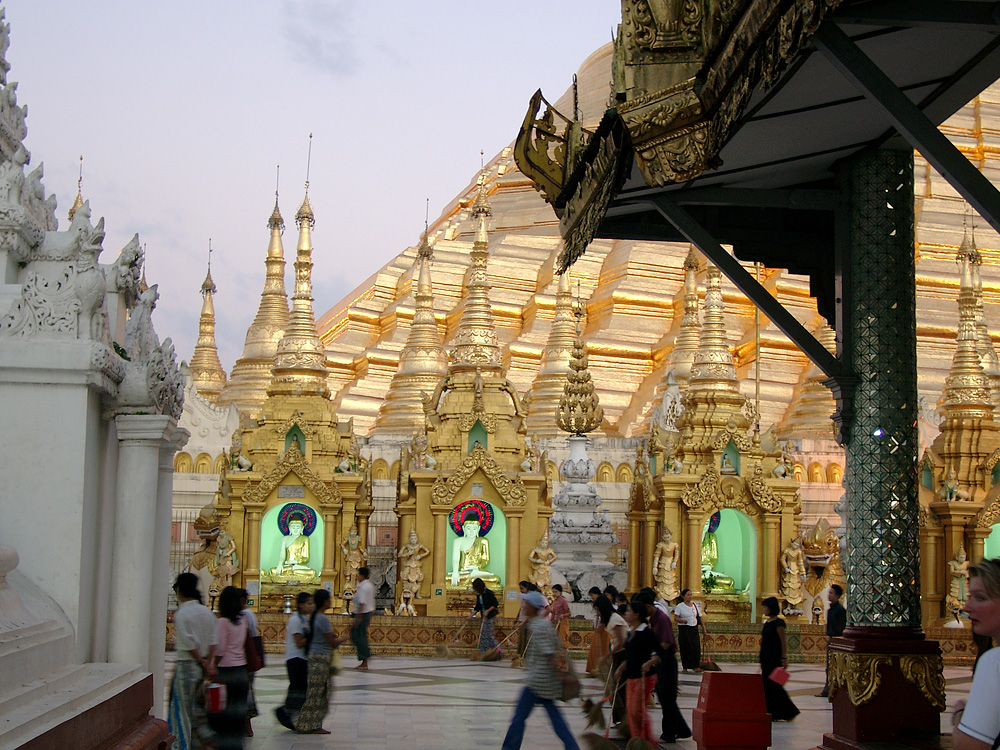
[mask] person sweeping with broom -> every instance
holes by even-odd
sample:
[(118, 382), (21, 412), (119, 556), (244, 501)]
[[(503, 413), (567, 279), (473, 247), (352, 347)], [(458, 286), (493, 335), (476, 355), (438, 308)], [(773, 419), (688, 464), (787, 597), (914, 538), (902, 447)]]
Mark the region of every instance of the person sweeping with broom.
[(473, 619), (478, 612), (482, 620), (482, 624), (478, 646), (478, 651), (481, 656), (496, 651), (498, 645), (495, 635), (495, 625), (494, 618), (498, 615), (499, 603), (494, 593), (487, 588), (482, 578), (477, 578), (472, 581), (472, 587), (476, 594), (476, 604), (469, 619)]
[(563, 681), (568, 679), (568, 673), (557, 668), (560, 648), (554, 625), (538, 614), (549, 604), (539, 591), (530, 591), (520, 595), (526, 606), (527, 619), (526, 623), (529, 639), (525, 656), (526, 664), (526, 682), (519, 699), (509, 728), (502, 746), (502, 750), (517, 750), (521, 748), (527, 718), (536, 705), (542, 705), (548, 714), (556, 734), (562, 742), (565, 750), (579, 750), (579, 746), (555, 702), (562, 694)]

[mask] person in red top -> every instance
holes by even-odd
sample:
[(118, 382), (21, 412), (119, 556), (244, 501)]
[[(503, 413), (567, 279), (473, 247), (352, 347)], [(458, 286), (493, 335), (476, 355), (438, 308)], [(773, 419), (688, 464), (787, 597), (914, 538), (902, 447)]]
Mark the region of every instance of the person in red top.
[(569, 620), (571, 613), (568, 600), (563, 595), (563, 588), (559, 583), (552, 586), (554, 598), (549, 608), (549, 618), (555, 626), (557, 635), (568, 649), (569, 641)]
[(647, 608), (649, 625), (656, 637), (661, 649), (661, 656), (655, 657), (657, 674), (656, 693), (662, 709), (662, 716), (660, 741), (669, 743), (691, 737), (691, 731), (677, 705), (678, 667), (676, 657), (676, 644), (670, 617), (655, 605), (656, 596), (652, 589), (644, 588), (636, 595), (635, 599), (644, 603)]

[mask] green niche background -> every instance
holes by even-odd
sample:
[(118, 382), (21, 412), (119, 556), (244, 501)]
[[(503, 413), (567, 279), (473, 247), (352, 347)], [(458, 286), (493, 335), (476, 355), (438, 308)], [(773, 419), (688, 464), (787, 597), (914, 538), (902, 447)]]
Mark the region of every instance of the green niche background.
[[(476, 442), (480, 443), (484, 449), (489, 450), (488, 437), (488, 432), (478, 419), (468, 433), (467, 453), (472, 453)], [(492, 543), (491, 545), (491, 556), (492, 554)]]
[(991, 532), (989, 537), (984, 541), (984, 559), (993, 559), (1000, 556), (1000, 523), (991, 526)]
[[(740, 591), (748, 588), (752, 598), (756, 592), (756, 573), (757, 545), (756, 532), (752, 522), (747, 515), (735, 509), (725, 508), (720, 511), (720, 523), (716, 533), (718, 553), (718, 562), (716, 572), (730, 576), (734, 579), (736, 589)], [(703, 539), (708, 527), (707, 521), (703, 529)]]
[[(498, 576), (502, 586), (506, 584), (505, 578), (506, 562), (506, 518), (502, 511), (494, 504), (484, 500), (484, 502), (491, 507), (494, 514), (494, 522), (492, 528), (485, 537), (489, 544), (490, 562), (486, 567), (487, 571)], [(455, 542), (459, 537), (448, 525), (447, 531), (446, 568), (449, 578), (452, 571), (452, 556)], [(468, 499), (468, 495), (456, 501), (456, 505)]]
[[(284, 503), (269, 510), (263, 517), (261, 524), (260, 568), (262, 572), (267, 571), (277, 566), (281, 561), (281, 546), (284, 536), (278, 528), (278, 518), (282, 509), (290, 503)], [(310, 504), (300, 499), (293, 502), (309, 506), (317, 516), (316, 527), (309, 537), (309, 567), (318, 573), (322, 570), (324, 551), (323, 541), (325, 537), (324, 532), (324, 522), (318, 511)]]

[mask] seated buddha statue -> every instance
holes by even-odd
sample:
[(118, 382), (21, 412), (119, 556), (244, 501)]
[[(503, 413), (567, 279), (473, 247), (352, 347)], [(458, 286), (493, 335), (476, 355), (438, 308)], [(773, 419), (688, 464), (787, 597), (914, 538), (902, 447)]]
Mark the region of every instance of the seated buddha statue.
[(712, 593), (736, 593), (735, 580), (730, 576), (724, 574), (716, 569), (718, 562), (718, 546), (715, 532), (707, 531), (703, 537), (702, 546), (701, 562), (702, 578), (704, 579), (709, 575), (713, 576)]
[(310, 556), (309, 545), (309, 537), (303, 534), (305, 524), (302, 518), (294, 516), (288, 522), (288, 534), (283, 540), (281, 546), (281, 563), (269, 571), (271, 580), (275, 582), (303, 582), (315, 579), (318, 573), (307, 565)]
[(500, 583), (500, 577), (486, 570), (490, 557), (489, 544), (487, 538), (479, 536), (481, 525), (478, 513), (470, 509), (463, 517), (462, 534), (454, 543), (452, 554), (452, 571), (449, 575), (449, 589), (465, 590), (471, 587), (471, 582), (478, 577), (488, 586), (497, 587)]

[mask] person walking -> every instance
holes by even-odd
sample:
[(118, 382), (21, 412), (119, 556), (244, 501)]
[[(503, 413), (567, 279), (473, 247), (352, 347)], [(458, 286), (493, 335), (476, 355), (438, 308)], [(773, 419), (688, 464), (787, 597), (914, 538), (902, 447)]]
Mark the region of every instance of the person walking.
[(594, 611), (594, 625), (592, 641), (588, 651), (586, 666), (586, 671), (588, 675), (594, 676), (599, 674), (600, 664), (609, 655), (609, 635), (602, 622), (601, 611), (596, 602), (600, 599), (607, 601), (599, 588), (595, 586), (588, 591)]
[[(246, 589), (240, 588), (239, 590), (241, 601), (241, 615), (245, 618), (248, 628), (248, 639), (256, 638), (260, 635), (255, 613), (248, 607), (249, 595)], [(245, 729), (245, 736), (253, 737), (252, 719), (259, 716), (254, 689), (255, 673), (248, 673), (249, 684), (247, 702), (247, 715)], [(259, 653), (261, 664), (265, 661), (263, 652)]]
[(829, 606), (827, 612), (826, 632), (828, 639), (826, 650), (826, 679), (824, 688), (816, 697), (828, 697), (830, 682), (829, 676), (830, 666), (830, 639), (841, 636), (845, 629), (847, 623), (846, 610), (840, 602), (844, 590), (839, 584), (832, 584), (828, 592)]
[(330, 671), (333, 649), (338, 647), (346, 639), (338, 637), (324, 611), (329, 606), (330, 594), (324, 589), (318, 589), (313, 593), (314, 608), (309, 618), (308, 631), (305, 637), (305, 648), (308, 661), (307, 683), (305, 699), (293, 723), (294, 730), (299, 733), (308, 734), (331, 734), (321, 726), (329, 709), (331, 687), (331, 676)]
[[(952, 716), (953, 734), (952, 746), (956, 750), (987, 750), (998, 747), (1000, 740), (1000, 649), (992, 648), (983, 653), (976, 668), (967, 701), (959, 701)], [(967, 600), (962, 610), (968, 614), (975, 634), (989, 637), (994, 640), (1000, 640), (1000, 558), (984, 560), (970, 567)]]
[(539, 613), (548, 606), (545, 598), (539, 591), (530, 591), (521, 595), (522, 601), (526, 602), (528, 618), (526, 622), (529, 638), (526, 654), (526, 684), (521, 693), (509, 728), (502, 744), (502, 750), (519, 750), (522, 744), (527, 718), (536, 705), (541, 705), (547, 712), (555, 733), (562, 742), (565, 750), (579, 750), (579, 746), (555, 702), (562, 694), (562, 686), (568, 675), (557, 668), (559, 644), (553, 625)]
[(773, 671), (779, 667), (787, 668), (788, 664), (786, 630), (784, 620), (779, 617), (780, 605), (776, 597), (768, 597), (761, 603), (766, 619), (762, 630), (759, 659), (761, 667), (767, 711), (771, 714), (772, 721), (791, 721), (799, 714), (799, 710), (793, 703), (782, 685), (769, 678)]
[(358, 659), (360, 663), (354, 668), (359, 671), (365, 671), (369, 669), (368, 661), (371, 656), (368, 634), (368, 629), (375, 610), (375, 592), (374, 587), (370, 580), (370, 569), (366, 566), (360, 566), (357, 571), (358, 585), (353, 598), (354, 610), (353, 622), (350, 634), (351, 641), (355, 646)]
[(283, 726), (294, 731), (294, 721), (306, 698), (308, 679), (308, 661), (306, 651), (310, 617), (315, 608), (313, 596), (310, 592), (300, 592), (297, 597), (296, 611), (289, 619), (286, 625), (286, 633), (285, 656), (289, 685), (284, 704), (275, 709), (277, 720)]
[[(707, 630), (698, 605), (693, 600), (693, 595), (690, 589), (684, 589), (681, 593), (681, 601), (674, 607), (674, 616), (677, 627), (676, 635), (678, 648), (680, 653), (682, 666), (685, 673), (691, 671), (700, 672), (701, 652), (700, 634), (707, 635)], [(702, 631), (699, 635), (699, 626)]]
[(647, 707), (657, 680), (655, 668), (658, 660), (664, 656), (654, 633), (648, 624), (649, 607), (655, 607), (637, 596), (626, 609), (624, 617), (630, 628), (625, 645), (625, 659), (616, 671), (616, 679), (626, 681), (626, 715), (630, 737), (643, 737), (655, 748), (659, 743)]
[(476, 603), (470, 614), (469, 619), (473, 619), (478, 612), (482, 620), (478, 649), (479, 654), (484, 654), (497, 649), (499, 645), (495, 636), (495, 619), (498, 614), (499, 603), (495, 595), (485, 584), (481, 578), (477, 578), (472, 581), (472, 587), (476, 594)]
[(209, 738), (207, 717), (202, 686), (205, 681), (215, 679), (216, 616), (202, 604), (197, 576), (191, 573), (181, 573), (176, 579), (173, 588), (180, 605), (174, 614), (176, 669), (171, 683), (168, 719), (170, 731), (174, 737), (173, 750), (201, 750)]
[(215, 750), (240, 750), (243, 746), (246, 721), (249, 684), (245, 651), (249, 630), (246, 618), (241, 614), (242, 602), (239, 589), (229, 585), (221, 591), (218, 601), (219, 615), (216, 623), (217, 633), (217, 647), (214, 658), (219, 682), (226, 687), (226, 705), (222, 712), (210, 715), (209, 721), (216, 734)]
[[(516, 651), (518, 657), (523, 659), (527, 645), (527, 631), (526, 624), (528, 619), (527, 610), (527, 606), (522, 597), (517, 618), (518, 633)], [(536, 589), (535, 585), (526, 580), (521, 580), (518, 585), (520, 594), (522, 595)]]
[(617, 725), (625, 720), (625, 696), (624, 685), (614, 678), (616, 670), (624, 660), (624, 646), (628, 632), (628, 627), (622, 615), (615, 611), (607, 597), (602, 595), (594, 601), (593, 606), (598, 616), (601, 627), (609, 644), (609, 653), (610, 663), (609, 673), (604, 692), (605, 697), (611, 701), (612, 717), (612, 723)]
[[(677, 648), (670, 617), (655, 605), (655, 592), (650, 588), (644, 588), (636, 595), (636, 599), (646, 605), (649, 626), (656, 637), (659, 648), (654, 664), (657, 678), (655, 688), (662, 712), (660, 741), (673, 742), (691, 737), (691, 731), (677, 704), (678, 678), (678, 671), (676, 654)], [(627, 695), (626, 700), (631, 700)]]
[(555, 627), (558, 636), (562, 642), (564, 647), (568, 649), (569, 643), (569, 633), (570, 625), (569, 620), (571, 612), (568, 600), (563, 594), (563, 587), (559, 584), (554, 584), (552, 588), (554, 598), (549, 608), (551, 620)]

